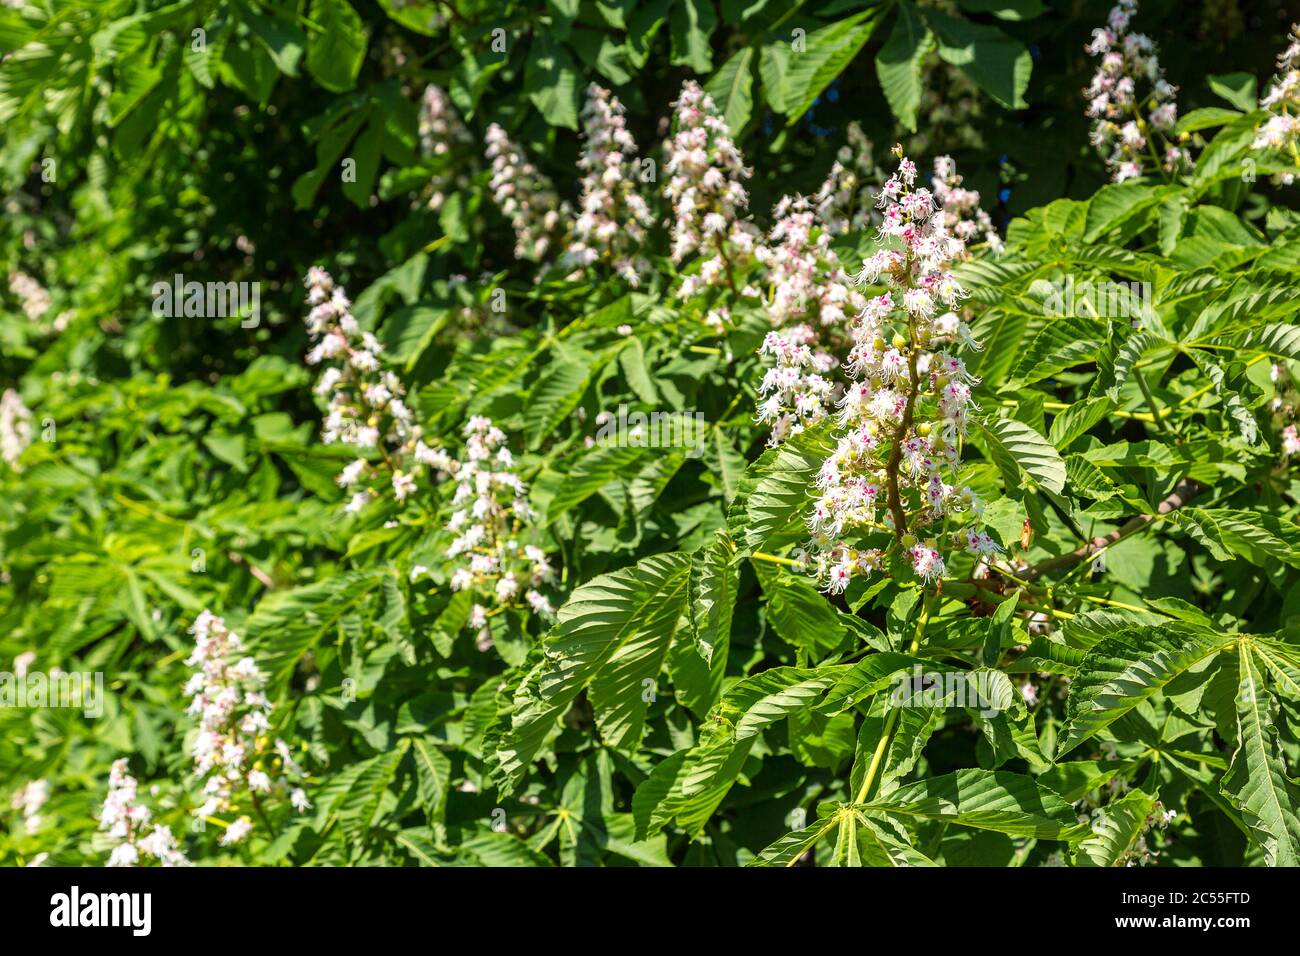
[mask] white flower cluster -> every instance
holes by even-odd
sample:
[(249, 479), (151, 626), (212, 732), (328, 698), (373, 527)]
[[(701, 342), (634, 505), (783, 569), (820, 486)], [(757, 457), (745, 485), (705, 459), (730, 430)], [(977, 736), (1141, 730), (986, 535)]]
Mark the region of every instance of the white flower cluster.
[[(473, 144), (473, 136), (458, 116), (445, 90), (433, 83), (426, 87), (421, 100), (418, 128), (422, 151), (427, 156), (451, 158), (458, 149)], [(441, 208), (448, 192), (469, 187), (469, 179), (464, 166), (458, 162), (451, 169), (434, 177), (428, 207), (436, 211)]]
[(23, 310), (28, 319), (34, 322), (39, 321), (49, 309), (52, 301), (49, 293), (38, 281), (22, 271), (16, 270), (10, 272), (8, 279), (9, 290), (21, 300)]
[(416, 489), (418, 467), (426, 465), (444, 473), (451, 462), (443, 451), (425, 445), (411, 409), (405, 403), (405, 388), (395, 374), (381, 368), (381, 345), (369, 331), (362, 331), (350, 310), (351, 304), (342, 287), (337, 287), (329, 273), (320, 267), (310, 267), (306, 279), (307, 301), (311, 308), (305, 323), (314, 345), (305, 360), (313, 366), (332, 359), (339, 363), (325, 369), (315, 387), (316, 394), (327, 398), (328, 412), (322, 428), (322, 440), (327, 444), (339, 443), (355, 447), (360, 455), (376, 451), (386, 467), (382, 470), (365, 457), (359, 457), (343, 469), (336, 479), (341, 488), (356, 489), (344, 510), (356, 513), (377, 497), (377, 486), (386, 480), (399, 504)]
[[(263, 692), (266, 679), (251, 656), (238, 656), (243, 648), (239, 636), (228, 629), (223, 620), (204, 609), (194, 622), (195, 649), (185, 663), (195, 669), (183, 692), (192, 697), (189, 714), (199, 718), (199, 727), (191, 748), (195, 776), (202, 780), (206, 802), (194, 811), (200, 818), (235, 810), (240, 796), (247, 793), (253, 801), (275, 789), (288, 792), (292, 804), (300, 813), (311, 807), (303, 790), (290, 786), (290, 778), (302, 776), (286, 742), (277, 738), (271, 748), (269, 716), (274, 706)], [(227, 827), (220, 841), (223, 846), (238, 843), (251, 829), (251, 821), (242, 816)], [(274, 780), (268, 770), (278, 774)]]
[(754, 225), (740, 218), (748, 207), (748, 195), (742, 181), (753, 174), (744, 164), (742, 155), (712, 98), (694, 81), (687, 80), (675, 104), (675, 133), (669, 145), (665, 171), (669, 178), (664, 191), (673, 205), (672, 262), (680, 263), (693, 252), (705, 257), (698, 272), (684, 278), (678, 294), (685, 299), (707, 288), (728, 284), (738, 294), (757, 295), (755, 290), (736, 288), (736, 270), (751, 261), (761, 235)]
[(846, 324), (849, 314), (857, 314), (865, 304), (865, 299), (855, 288), (831, 247), (831, 235), (818, 227), (814, 210), (806, 198), (785, 196), (774, 209), (775, 225), (768, 236), (768, 244), (758, 247), (755, 257), (767, 267), (771, 294), (768, 304), (769, 318), (773, 325), (780, 326), (793, 318), (823, 327), (838, 327)]
[(0, 457), (11, 469), (18, 470), (18, 461), (24, 451), (31, 443), (33, 434), (32, 421), (32, 414), (14, 389), (6, 389), (0, 399)]
[(636, 144), (626, 127), (625, 110), (621, 102), (607, 90), (594, 83), (589, 86), (583, 116), (585, 143), (578, 165), (583, 171), (581, 209), (573, 225), (573, 237), (565, 258), (565, 265), (587, 267), (599, 262), (608, 265), (632, 287), (638, 286), (650, 267), (641, 250), (653, 218), (645, 200), (637, 191), (635, 183)]
[[(475, 416), (465, 426), (466, 443), (463, 457), (451, 467), (457, 485), (452, 501), (453, 512), (446, 527), (455, 537), (444, 555), (457, 564), (449, 582), (454, 591), (472, 591), (480, 601), (474, 605), (467, 625), (477, 630), (480, 649), (490, 647), (490, 634), (487, 624), (490, 604), (500, 608), (526, 603), (533, 612), (550, 619), (554, 612), (550, 601), (537, 589), (554, 580), (554, 573), (544, 549), (520, 539), (532, 535), (531, 522), (536, 518), (527, 502), (528, 487), (512, 469), (515, 460), (506, 445), (506, 435), (486, 417)], [(428, 573), (428, 569), (417, 565), (411, 572), (412, 580)]]
[[(1300, 24), (1292, 26), (1288, 46), (1277, 59), (1277, 73), (1264, 96), (1260, 99), (1259, 106), (1270, 113), (1269, 118), (1257, 129), (1253, 148), (1285, 151), (1295, 163), (1300, 167)], [(1284, 173), (1279, 179), (1287, 186), (1295, 182), (1295, 173)]]
[(491, 163), (492, 176), (489, 184), (498, 207), (510, 221), (516, 235), (515, 258), (539, 262), (545, 260), (555, 247), (564, 228), (568, 210), (560, 201), (550, 180), (529, 161), (521, 149), (513, 143), (503, 128), (494, 123), (489, 126), (486, 136), (486, 154)]
[(48, 782), (43, 778), (29, 782), (15, 792), (11, 800), (11, 807), (16, 810), (22, 809), (26, 834), (34, 834), (40, 826), (42, 821), (40, 811), (49, 798)]
[(945, 229), (967, 243), (984, 242), (992, 253), (996, 254), (1002, 251), (1004, 244), (989, 216), (980, 206), (980, 192), (963, 188), (963, 177), (957, 172), (956, 163), (950, 156), (940, 156), (935, 159), (931, 186), (934, 196), (942, 211)]
[(785, 196), (773, 211), (777, 221), (766, 244), (756, 249), (756, 256), (767, 268), (771, 292), (768, 304), (769, 319), (778, 329), (767, 334), (759, 352), (773, 360), (760, 387), (757, 421), (771, 423), (771, 445), (824, 418), (838, 391), (833, 379), (826, 377), (839, 365), (834, 353), (846, 344), (848, 315), (860, 313), (867, 300), (855, 287), (830, 246), (831, 234), (818, 226), (816, 214), (807, 198)]
[(456, 145), (472, 143), (472, 136), (457, 114), (445, 90), (433, 83), (426, 87), (422, 97), (418, 125), (418, 130), (423, 151), (428, 155), (445, 155)]
[[(1097, 72), (1085, 93), (1089, 102), (1086, 114), (1094, 120), (1090, 141), (1103, 152), (1114, 180), (1118, 183), (1157, 169), (1172, 175), (1191, 161), (1187, 150), (1172, 143), (1177, 119), (1176, 89), (1165, 80), (1154, 41), (1144, 34), (1128, 31), (1137, 10), (1137, 0), (1120, 0), (1109, 12), (1107, 27), (1095, 29), (1086, 51), (1102, 58)], [(1163, 143), (1158, 149), (1155, 139)]]
[(840, 362), (835, 355), (821, 348), (817, 331), (807, 324), (798, 324), (785, 329), (768, 332), (759, 351), (771, 361), (760, 385), (756, 421), (771, 424), (768, 446), (775, 446), (787, 438), (824, 419), (839, 390), (833, 375)]
[(847, 143), (840, 149), (827, 177), (816, 196), (816, 212), (819, 223), (832, 236), (863, 229), (877, 221), (879, 217), (874, 207), (874, 192), (885, 179), (884, 173), (875, 163), (872, 144), (857, 121), (851, 121), (847, 128)]
[(1001, 550), (988, 534), (965, 526), (982, 508), (972, 491), (954, 487), (960, 440), (975, 409), (971, 392), (977, 382), (949, 350), (975, 343), (956, 310), (966, 293), (947, 266), (965, 251), (961, 239), (949, 233), (930, 190), (916, 186), (917, 167), (895, 146), (899, 169), (885, 184), (878, 201), (883, 211), (878, 251), (864, 262), (860, 282), (885, 285), (887, 291), (869, 300), (852, 326), (853, 344), (846, 367), (853, 380), (839, 403), (837, 449), (824, 463), (816, 480), (817, 498), (808, 520), (814, 567), (820, 581), (830, 592), (842, 592), (855, 574), (864, 575), (884, 567), (889, 550), (856, 548), (847, 535), (891, 534), (917, 576), (927, 583), (939, 578), (947, 569), (938, 538), (919, 541), (915, 532), (952, 518), (961, 526), (954, 537), (970, 552), (981, 557)]
[(145, 830), (152, 818), (152, 811), (137, 799), (138, 783), (128, 772), (128, 760), (121, 757), (113, 763), (110, 772), (108, 792), (99, 819), (101, 829), (106, 830), (114, 845), (107, 865), (111, 867), (131, 867), (140, 862), (141, 854), (156, 859), (164, 867), (188, 865), (189, 861), (177, 847), (177, 842), (170, 828), (162, 824), (154, 825), (146, 835)]

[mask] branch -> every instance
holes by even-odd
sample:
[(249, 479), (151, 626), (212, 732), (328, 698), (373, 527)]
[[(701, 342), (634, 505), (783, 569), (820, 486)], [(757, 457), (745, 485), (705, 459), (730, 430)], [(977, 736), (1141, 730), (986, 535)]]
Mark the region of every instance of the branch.
[(1043, 575), (1063, 568), (1070, 567), (1088, 559), (1098, 552), (1113, 545), (1139, 531), (1154, 521), (1184, 506), (1205, 490), (1205, 486), (1191, 478), (1184, 478), (1178, 482), (1174, 489), (1159, 505), (1154, 514), (1138, 515), (1108, 535), (1096, 537), (1090, 542), (1075, 550), (1032, 566), (1021, 566), (1015, 573), (1024, 580), (1034, 580)]

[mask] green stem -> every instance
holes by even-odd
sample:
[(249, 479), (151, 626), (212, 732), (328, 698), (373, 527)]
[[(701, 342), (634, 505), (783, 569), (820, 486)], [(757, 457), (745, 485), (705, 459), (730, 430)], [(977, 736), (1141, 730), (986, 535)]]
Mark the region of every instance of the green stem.
[[(899, 708), (895, 707), (889, 711), (880, 740), (874, 752), (862, 785), (854, 802), (860, 804), (866, 801), (881, 765), (899, 714)], [(931, 596), (923, 595), (922, 606), (914, 637), (909, 647), (908, 653), (914, 655), (918, 652), (921, 639), (931, 611)]]
[(1151, 411), (1155, 425), (1158, 430), (1172, 435), (1173, 431), (1169, 424), (1164, 419), (1166, 413), (1158, 404), (1144, 376), (1140, 370), (1133, 368), (1132, 373)]

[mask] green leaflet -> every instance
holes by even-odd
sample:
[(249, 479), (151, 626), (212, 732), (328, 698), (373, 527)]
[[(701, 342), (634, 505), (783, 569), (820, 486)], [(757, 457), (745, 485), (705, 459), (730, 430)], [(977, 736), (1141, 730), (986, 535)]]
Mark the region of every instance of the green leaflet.
[(1051, 321), (1037, 334), (1022, 355), (1012, 374), (1012, 380), (1007, 387), (1018, 388), (1033, 384), (1069, 368), (1093, 360), (1106, 333), (1104, 325), (1089, 317), (1066, 316)]
[(1177, 676), (1199, 662), (1232, 646), (1233, 642), (1215, 634), (1183, 625), (1172, 624), (1155, 627), (1132, 627), (1093, 645), (1078, 666), (1068, 701), (1066, 724), (1056, 751), (1058, 757), (1066, 754), (1147, 698), (1159, 692)]
[(1241, 678), (1236, 697), (1236, 710), (1239, 746), (1222, 781), (1222, 792), (1236, 808), (1262, 847), (1270, 866), (1300, 866), (1300, 789), (1289, 777), (1275, 722), (1272, 694), (1266, 689), (1253, 655), (1244, 648), (1241, 654)]
[(1075, 851), (1076, 865), (1105, 867), (1122, 865), (1148, 827), (1148, 820), (1155, 809), (1157, 798), (1140, 790), (1136, 790), (1108, 803), (1101, 811), (1099, 818), (1092, 825), (1093, 833), (1079, 843)]
[(910, 130), (915, 130), (918, 110), (923, 92), (922, 77), (922, 61), (933, 45), (933, 36), (924, 24), (914, 6), (910, 4), (902, 4), (889, 36), (876, 57), (876, 67), (882, 90), (893, 114), (903, 126)]
[[(750, 467), (742, 484), (744, 501), (743, 524), (733, 528), (733, 536), (744, 545), (745, 553), (770, 547), (772, 540), (784, 534), (793, 540), (803, 538), (805, 513), (810, 505), (809, 489), (816, 474), (833, 447), (829, 439), (829, 424), (809, 429), (790, 439), (777, 449), (767, 452)], [(748, 489), (743, 486), (752, 482)]]
[(1066, 468), (1055, 448), (1030, 426), (1017, 420), (1004, 418), (978, 424), (978, 430), (982, 443), (1005, 477), (1009, 487), (1018, 487), (1026, 479), (1056, 494), (1063, 493), (1066, 483)]
[(893, 815), (941, 820), (957, 825), (992, 830), (1013, 835), (1059, 840), (1076, 840), (1083, 834), (1072, 808), (1054, 792), (1038, 785), (1031, 777), (1002, 771), (964, 770), (904, 785), (863, 808)]
[(339, 575), (301, 588), (267, 594), (245, 624), (245, 634), (251, 646), (258, 649), (258, 661), (277, 686), (286, 681), (304, 652), (320, 641), (348, 610), (381, 585), (385, 576), (382, 571), (365, 571)]
[(836, 668), (811, 669), (783, 667), (772, 669), (735, 683), (724, 695), (704, 723), (710, 729), (699, 744), (661, 764), (638, 790), (634, 803), (639, 835), (654, 833), (671, 819), (688, 832), (698, 832), (734, 783), (759, 732), (794, 711), (806, 709), (834, 682)]
[(1190, 507), (1181, 509), (1172, 519), (1218, 556), (1226, 560), (1234, 553), (1261, 567), (1266, 567), (1278, 562), (1300, 568), (1300, 527), (1271, 515), (1241, 510)]
[(602, 735), (613, 747), (635, 747), (642, 733), (647, 707), (657, 694), (657, 680), (685, 607), (691, 558), (681, 553), (647, 558), (633, 568), (598, 577), (577, 589), (557, 614), (557, 624), (545, 640), (546, 658), (525, 681), (509, 731), (498, 744), (497, 757), (505, 781), (517, 781), (555, 725), (580, 691), (588, 689)]

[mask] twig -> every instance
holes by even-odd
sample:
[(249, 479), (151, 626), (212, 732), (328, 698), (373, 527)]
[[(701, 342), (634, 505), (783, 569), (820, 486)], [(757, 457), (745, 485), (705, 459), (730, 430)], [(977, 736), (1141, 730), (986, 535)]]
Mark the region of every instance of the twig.
[(245, 562), (242, 556), (233, 551), (227, 551), (227, 558), (236, 564), (246, 563), (249, 573), (265, 587), (269, 589), (275, 589), (275, 584), (274, 580), (256, 565), (250, 561)]
[(1113, 545), (1139, 531), (1151, 523), (1184, 506), (1205, 490), (1205, 486), (1192, 478), (1184, 478), (1178, 482), (1174, 489), (1158, 506), (1155, 513), (1136, 516), (1118, 529), (1107, 535), (1097, 537), (1087, 544), (1075, 550), (1032, 566), (1022, 566), (1017, 571), (1018, 575), (1027, 580), (1033, 580), (1047, 573), (1072, 566), (1090, 558), (1098, 552)]

